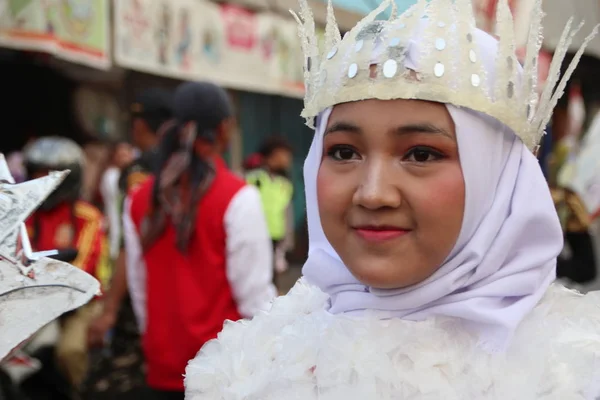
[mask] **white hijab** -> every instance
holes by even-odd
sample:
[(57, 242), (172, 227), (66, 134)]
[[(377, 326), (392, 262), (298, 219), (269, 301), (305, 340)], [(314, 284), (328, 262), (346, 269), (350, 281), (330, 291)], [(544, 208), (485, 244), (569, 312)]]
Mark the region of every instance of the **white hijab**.
[(318, 208), (316, 180), (322, 157), (323, 135), (332, 110), (327, 110), (320, 115), (315, 135), (304, 168), (309, 236), (309, 257), (303, 268), (305, 278), (331, 296), (329, 312), (355, 314), (367, 310), (375, 310), (386, 316), (414, 320), (422, 320), (434, 316), (456, 317), (464, 320), (466, 326), (480, 334), (480, 345), (491, 351), (504, 350), (518, 324), (536, 305), (555, 278), (556, 258), (563, 248), (562, 232), (548, 186), (536, 158), (512, 131), (496, 120), (476, 112), (446, 105), (455, 125), (466, 196), (463, 223), (456, 245), (439, 269), (427, 280), (406, 289), (386, 290), (366, 287), (351, 274), (326, 238), (321, 226)]

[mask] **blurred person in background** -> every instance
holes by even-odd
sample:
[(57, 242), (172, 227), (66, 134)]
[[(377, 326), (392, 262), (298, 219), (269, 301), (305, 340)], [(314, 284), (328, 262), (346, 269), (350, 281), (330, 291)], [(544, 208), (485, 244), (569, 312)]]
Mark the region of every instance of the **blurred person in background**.
[[(272, 250), (259, 193), (229, 170), (220, 154), (227, 148), (232, 124), (232, 107), (227, 94), (222, 88), (209, 83), (184, 83), (176, 90), (173, 102), (174, 120), (162, 128), (158, 172), (131, 194), (125, 205), (124, 224), (129, 287), (136, 311), (143, 310), (138, 316), (143, 334), (143, 346), (147, 367), (147, 382), (151, 389), (150, 399), (184, 399), (183, 376), (188, 360), (194, 356), (203, 344), (217, 335), (225, 321), (254, 316), (256, 312), (267, 308), (276, 293), (272, 283)], [(138, 262), (141, 256), (145, 263)]]
[(26, 172), (24, 164), (23, 155), (21, 151), (14, 151), (8, 155), (6, 159), (8, 167), (16, 183), (20, 183), (25, 181), (26, 176)]
[(558, 259), (557, 270), (557, 275), (564, 283), (581, 291), (591, 288), (598, 288), (597, 277), (598, 252), (600, 242), (598, 236), (600, 209), (600, 165), (598, 161), (600, 153), (600, 112), (596, 112), (594, 119), (566, 163), (560, 170), (557, 187), (552, 188), (552, 194), (558, 209), (565, 234), (565, 250)]
[(262, 145), (258, 153), (253, 155), (253, 159), (247, 159), (246, 167), (255, 167), (246, 173), (247, 182), (257, 187), (261, 195), (261, 199), (274, 251), (274, 284), (278, 274), (284, 272), (287, 268), (286, 253), (292, 249), (294, 240), (293, 211), (292, 207), (293, 185), (289, 178), (289, 174), (293, 159), (292, 147), (282, 137), (274, 136), (267, 139)]
[(138, 95), (131, 107), (132, 127), (132, 140), (134, 145), (141, 151), (141, 155), (125, 169), (120, 182), (121, 190), (126, 193), (144, 181), (148, 176), (152, 172), (156, 169), (158, 145), (159, 141), (158, 133), (159, 129), (164, 123), (172, 118), (172, 92), (161, 88), (151, 88), (145, 90)]
[(245, 159), (243, 163), (243, 167), (244, 171), (246, 174), (255, 169), (257, 169), (261, 167), (263, 162), (261, 154), (257, 153), (252, 153)]
[(117, 258), (120, 250), (121, 232), (121, 220), (120, 216), (121, 212), (122, 196), (119, 189), (119, 182), (122, 172), (134, 160), (133, 148), (128, 142), (120, 141), (112, 144), (109, 154), (108, 165), (102, 176), (100, 184), (100, 192), (104, 207), (104, 212), (108, 220), (108, 226), (110, 250), (110, 257), (114, 262)]
[[(72, 264), (97, 277), (102, 260), (103, 250), (106, 249), (103, 216), (97, 208), (81, 200), (80, 194), (84, 164), (83, 150), (72, 140), (62, 137), (43, 137), (32, 142), (26, 146), (23, 153), (28, 179), (32, 179), (47, 175), (51, 171), (67, 169), (71, 171), (56, 191), (52, 193), (35, 213), (26, 221), (32, 246), (35, 251), (54, 250), (75, 250), (79, 253)], [(92, 303), (64, 315), (60, 318), (61, 332), (57, 345), (55, 358), (59, 371), (65, 376), (75, 392), (79, 390), (88, 369), (88, 349), (86, 343), (86, 334), (88, 325), (94, 314), (97, 304)], [(44, 360), (44, 368), (51, 368), (52, 361)]]
[[(580, 191), (572, 190), (573, 164), (581, 148), (581, 143), (600, 107), (600, 37), (595, 37), (588, 45), (562, 96), (554, 110), (552, 120), (552, 151), (548, 158), (549, 172), (548, 179), (552, 188), (553, 198), (559, 214), (565, 234), (565, 250), (558, 260), (557, 275), (568, 283), (577, 285), (589, 283), (596, 279), (596, 261), (594, 244), (590, 232), (591, 216), (586, 207)], [(552, 53), (558, 47), (565, 24), (571, 16), (576, 23), (583, 20), (589, 29), (581, 29), (573, 38), (561, 68), (563, 74), (588, 34), (590, 29), (600, 23), (600, 3), (596, 0), (578, 0), (573, 2), (561, 1), (543, 1), (544, 19), (544, 48)], [(574, 124), (574, 109), (577, 101), (582, 101), (585, 115), (582, 124)]]
[[(107, 346), (110, 351), (100, 353), (100, 359), (90, 375), (87, 385), (86, 398), (90, 400), (113, 397), (141, 396), (146, 386), (145, 382), (144, 363), (138, 326), (127, 289), (127, 272), (126, 268), (123, 235), (122, 230), (119, 242), (120, 248), (110, 286), (102, 298), (102, 312), (91, 324), (88, 333), (89, 346), (97, 348)], [(162, 125), (172, 118), (172, 97), (170, 92), (159, 88), (151, 88), (140, 93), (130, 108), (133, 145), (141, 151), (141, 155), (121, 172), (119, 182), (119, 192), (122, 199), (151, 176), (156, 164), (158, 136), (157, 132)], [(119, 220), (122, 221), (122, 203), (119, 208)], [(109, 344), (106, 340), (112, 330)], [(144, 260), (137, 260), (141, 264)]]
[[(25, 181), (27, 174), (25, 166), (23, 152), (21, 150), (10, 152), (6, 157), (6, 161), (12, 176), (16, 183), (19, 183)], [(29, 131), (26, 136), (28, 138), (26, 144), (28, 144), (38, 138)]]

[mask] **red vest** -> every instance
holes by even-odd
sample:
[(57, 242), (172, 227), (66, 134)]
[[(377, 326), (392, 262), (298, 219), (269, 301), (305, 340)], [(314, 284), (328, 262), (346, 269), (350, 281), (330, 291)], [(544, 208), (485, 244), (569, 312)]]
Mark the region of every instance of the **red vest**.
[(105, 238), (103, 215), (95, 206), (79, 200), (72, 205), (65, 203), (61, 204), (51, 210), (37, 210), (26, 222), (29, 235), (32, 240), (32, 246), (35, 251), (39, 251), (74, 248), (78, 250), (78, 256), (72, 264), (95, 276), (101, 259), (103, 242)]
[[(226, 244), (227, 240), (224, 223), (224, 217), (231, 200), (246, 183), (229, 171), (222, 160), (218, 159), (216, 163), (216, 176), (211, 186), (199, 203), (194, 230), (187, 256), (176, 250), (174, 225), (168, 223), (164, 234), (145, 252), (144, 257), (147, 268), (147, 325), (142, 342), (147, 363), (147, 382), (153, 389), (183, 391), (183, 377), (188, 360), (194, 358), (204, 343), (216, 337), (221, 330), (225, 320), (241, 319), (226, 274)], [(132, 196), (131, 215), (139, 235), (142, 221), (149, 209), (154, 179), (148, 179)]]

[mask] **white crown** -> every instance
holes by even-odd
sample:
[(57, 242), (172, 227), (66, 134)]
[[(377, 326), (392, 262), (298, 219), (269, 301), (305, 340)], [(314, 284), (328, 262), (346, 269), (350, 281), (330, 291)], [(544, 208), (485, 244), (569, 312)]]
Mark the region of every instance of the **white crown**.
[[(315, 116), (329, 107), (347, 102), (369, 99), (415, 99), (448, 103), (480, 112), (495, 118), (513, 130), (532, 151), (540, 141), (553, 110), (588, 43), (597, 33), (598, 27), (588, 36), (560, 80), (561, 65), (574, 36), (582, 28), (571, 29), (572, 19), (567, 23), (551, 64), (548, 78), (540, 96), (537, 79), (538, 60), (542, 41), (542, 14), (541, 0), (535, 0), (522, 72), (515, 51), (514, 23), (507, 0), (498, 1), (496, 29), (499, 40), (493, 55), (482, 53), (483, 47), (476, 42), (486, 37), (477, 29), (471, 0), (422, 0), (398, 17), (393, 0), (385, 0), (342, 38), (329, 0), (324, 46), (320, 46), (316, 33), (314, 19), (306, 0), (299, 0), (301, 14), (292, 13), (298, 22), (305, 60), (305, 107), (302, 114), (312, 128)], [(418, 29), (419, 53), (418, 67), (405, 65), (407, 54)], [(392, 15), (388, 21), (376, 21), (377, 16), (392, 6)]]

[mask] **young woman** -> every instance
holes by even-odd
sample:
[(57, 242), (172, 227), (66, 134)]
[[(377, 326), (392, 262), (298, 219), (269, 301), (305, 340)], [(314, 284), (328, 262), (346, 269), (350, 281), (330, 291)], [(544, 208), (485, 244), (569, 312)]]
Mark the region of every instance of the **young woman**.
[(583, 296), (554, 285), (556, 258), (562, 248), (562, 232), (545, 179), (532, 151), (559, 96), (552, 93), (558, 77), (553, 75), (538, 102), (534, 71), (539, 47), (540, 9), (534, 10), (528, 56), (522, 69), (516, 60), (512, 38), (513, 28), (507, 1), (500, 1), (498, 12), (500, 41), (476, 29), (470, 0), (420, 0), (410, 11), (387, 22), (373, 21), (389, 1), (364, 20), (341, 40), (331, 21), (327, 28), (325, 54), (318, 65), (314, 23), (304, 1), (301, 6), (303, 44), (307, 56), (305, 118), (317, 116), (315, 137), (304, 166), (310, 247), (303, 278), (289, 294), (276, 300), (270, 312), (244, 322), (226, 324), (217, 340), (207, 343), (186, 370), (187, 399), (416, 399), (594, 399), (600, 396), (600, 295)]

